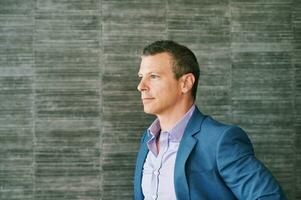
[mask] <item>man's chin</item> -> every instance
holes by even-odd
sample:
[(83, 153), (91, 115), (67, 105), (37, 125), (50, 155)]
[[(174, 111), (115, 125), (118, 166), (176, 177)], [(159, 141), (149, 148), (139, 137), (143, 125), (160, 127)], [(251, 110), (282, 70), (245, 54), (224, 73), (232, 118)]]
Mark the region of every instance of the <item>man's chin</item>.
[(155, 114), (153, 109), (148, 108), (144, 106), (144, 112), (147, 114), (154, 115)]

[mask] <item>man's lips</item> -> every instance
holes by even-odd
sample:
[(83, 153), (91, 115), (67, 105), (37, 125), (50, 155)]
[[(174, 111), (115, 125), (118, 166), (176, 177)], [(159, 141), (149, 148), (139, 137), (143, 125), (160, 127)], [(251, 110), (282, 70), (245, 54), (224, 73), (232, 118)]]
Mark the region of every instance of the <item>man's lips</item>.
[(141, 98), (143, 102), (147, 102), (155, 99), (156, 98), (147, 97), (145, 98)]

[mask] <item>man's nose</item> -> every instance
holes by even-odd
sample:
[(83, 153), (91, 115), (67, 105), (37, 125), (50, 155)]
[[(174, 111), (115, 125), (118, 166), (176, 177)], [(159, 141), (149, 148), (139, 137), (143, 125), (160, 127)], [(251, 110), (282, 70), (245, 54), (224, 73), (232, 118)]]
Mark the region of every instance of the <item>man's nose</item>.
[(145, 83), (144, 79), (141, 78), (141, 79), (137, 87), (138, 91), (141, 91), (139, 92), (146, 90), (147, 88), (146, 84)]

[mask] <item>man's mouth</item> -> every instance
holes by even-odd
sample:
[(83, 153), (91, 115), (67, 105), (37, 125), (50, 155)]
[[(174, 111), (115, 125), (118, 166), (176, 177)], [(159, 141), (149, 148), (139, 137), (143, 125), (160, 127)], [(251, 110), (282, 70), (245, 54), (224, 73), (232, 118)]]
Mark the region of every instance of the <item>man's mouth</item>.
[(148, 98), (142, 98), (142, 101), (146, 103), (147, 102), (154, 100), (154, 98), (146, 97)]

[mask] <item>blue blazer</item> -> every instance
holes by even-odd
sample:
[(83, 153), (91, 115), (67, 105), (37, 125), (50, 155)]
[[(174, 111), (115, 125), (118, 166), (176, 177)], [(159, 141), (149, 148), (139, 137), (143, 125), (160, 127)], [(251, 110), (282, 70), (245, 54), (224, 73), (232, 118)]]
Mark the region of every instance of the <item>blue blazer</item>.
[[(204, 115), (196, 108), (186, 128), (179, 147), (175, 163), (174, 176), (175, 192), (178, 200), (231, 200), (235, 199), (250, 200), (258, 199), (263, 200), (286, 200), (285, 196), (276, 180), (267, 168), (258, 160), (255, 157), (252, 145), (248, 137), (244, 131), (238, 127), (220, 123), (208, 116)], [(134, 182), (134, 190), (135, 200), (140, 200), (144, 199), (141, 186), (142, 173), (143, 167), (148, 151), (146, 142), (150, 139), (146, 131), (141, 140), (141, 145), (137, 157)]]

